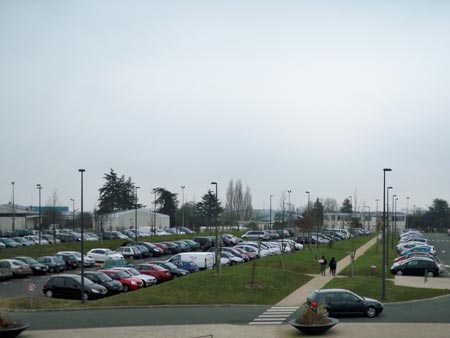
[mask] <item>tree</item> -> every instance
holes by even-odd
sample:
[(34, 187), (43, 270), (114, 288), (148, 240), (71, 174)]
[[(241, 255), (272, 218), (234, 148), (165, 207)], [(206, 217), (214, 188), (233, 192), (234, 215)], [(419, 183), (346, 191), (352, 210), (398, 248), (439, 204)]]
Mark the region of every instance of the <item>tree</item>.
[(156, 195), (156, 203), (159, 205), (158, 212), (170, 216), (170, 222), (171, 226), (176, 224), (176, 214), (178, 205), (177, 194), (171, 192), (164, 188), (156, 188), (152, 190)]
[(350, 199), (346, 198), (346, 200), (345, 198), (342, 204), (342, 207), (340, 209), (341, 212), (346, 213), (352, 213), (353, 207), (351, 201), (350, 203)]
[(235, 182), (234, 184), (233, 180), (230, 180), (226, 193), (225, 211), (223, 217), (224, 222), (231, 225), (235, 225), (238, 221), (243, 220), (251, 220), (253, 215), (252, 199), (251, 190), (247, 185), (245, 193), (243, 193), (242, 184), (240, 179)]
[(336, 212), (338, 209), (338, 207), (336, 199), (332, 198), (326, 198), (325, 200), (324, 198), (323, 204), (324, 208), (324, 212)]
[(99, 202), (98, 213), (103, 214), (118, 211), (130, 210), (136, 208), (140, 208), (143, 206), (137, 203), (136, 188), (130, 177), (126, 180), (123, 174), (120, 178), (112, 168), (109, 173), (105, 174), (104, 178), (106, 181), (103, 187), (99, 189)]
[(210, 189), (208, 193), (203, 196), (201, 201), (196, 204), (195, 207), (199, 215), (200, 215), (208, 219), (210, 225), (212, 221), (218, 219), (220, 215), (223, 211), (223, 209), (220, 202), (215, 195)]
[(433, 204), (429, 208), (425, 215), (428, 221), (428, 225), (432, 226), (432, 227), (442, 231), (448, 228), (449, 226), (450, 212), (450, 208), (448, 202), (442, 199), (437, 198), (433, 200)]
[(322, 226), (323, 228), (324, 212), (324, 207), (322, 203), (320, 202), (319, 198), (317, 198), (313, 205), (312, 212), (313, 217), (317, 227), (321, 228)]

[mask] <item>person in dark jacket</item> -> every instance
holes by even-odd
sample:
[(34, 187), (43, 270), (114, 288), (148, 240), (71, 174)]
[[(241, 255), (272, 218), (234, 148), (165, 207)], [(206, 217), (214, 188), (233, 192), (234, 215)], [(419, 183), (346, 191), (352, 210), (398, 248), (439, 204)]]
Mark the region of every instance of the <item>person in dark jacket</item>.
[(331, 273), (334, 277), (335, 276), (337, 264), (335, 257), (332, 257), (329, 263), (330, 271), (330, 275)]

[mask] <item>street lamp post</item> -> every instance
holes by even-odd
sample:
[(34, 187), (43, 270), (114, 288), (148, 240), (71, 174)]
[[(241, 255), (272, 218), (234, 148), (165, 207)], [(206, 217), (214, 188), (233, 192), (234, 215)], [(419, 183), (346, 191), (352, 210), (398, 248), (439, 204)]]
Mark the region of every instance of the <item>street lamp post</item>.
[(388, 264), (389, 250), (389, 245), (390, 227), (390, 223), (389, 204), (389, 190), (394, 189), (392, 188), (394, 187), (391, 186), (387, 187), (386, 208), (387, 210), (386, 225), (386, 265)]
[(407, 209), (405, 223), (405, 229), (409, 228), (408, 227), (408, 223), (409, 207), (409, 201), (410, 197), (406, 197), (407, 201)]
[(308, 225), (308, 249), (310, 249), (311, 239), (311, 233), (310, 219), (310, 213), (309, 215), (310, 207), (310, 193), (309, 191), (305, 191), (305, 192), (308, 196), (307, 213), (308, 214), (307, 218), (308, 220), (306, 224)]
[[(218, 230), (217, 217), (214, 218), (215, 224), (215, 253), (216, 265), (216, 269), (217, 273), (221, 273), (221, 267), (220, 252), (220, 248), (218, 236)], [(216, 204), (218, 201), (217, 196), (218, 184), (217, 182), (211, 182), (212, 185), (215, 185), (215, 190)]]
[(75, 230), (75, 202), (73, 198), (69, 199), (71, 200), (73, 205), (72, 212), (72, 226), (74, 232)]
[(39, 192), (39, 216), (38, 233), (38, 241), (40, 245), (41, 243), (41, 230), (42, 226), (41, 209), (41, 192), (42, 188), (41, 184), (37, 184), (37, 188)]
[(135, 189), (135, 242), (139, 241), (138, 240), (137, 222), (137, 217), (138, 201), (137, 190), (141, 187), (136, 186)]
[(291, 208), (290, 195), (292, 191), (293, 190), (287, 190), (288, 194), (288, 225), (290, 229), (291, 227)]
[(156, 196), (157, 192), (156, 188), (153, 189), (154, 195), (154, 210), (153, 217), (154, 215), (153, 224), (153, 232), (155, 236), (156, 234), (156, 200), (157, 200)]
[(184, 192), (185, 186), (183, 185), (181, 186), (182, 192), (182, 204), (181, 208), (182, 214), (181, 222), (181, 226), (184, 227)]
[(367, 230), (370, 231), (371, 216), (370, 207), (368, 206), (364, 206), (365, 209), (366, 207), (369, 211), (369, 216), (367, 220), (368, 226)]
[(384, 168), (383, 171), (383, 231), (382, 235), (383, 241), (383, 248), (382, 271), (382, 288), (381, 297), (384, 301), (386, 298), (386, 277), (387, 259), (386, 254), (387, 250), (386, 245), (386, 172), (389, 172), (393, 170), (389, 168)]
[(391, 250), (393, 250), (394, 246), (394, 234), (395, 216), (396, 218), (395, 211), (395, 200), (397, 196), (396, 194), (393, 194), (392, 199), (392, 204), (391, 211), (392, 209), (391, 217), (392, 221), (391, 226)]
[(83, 175), (85, 171), (85, 169), (79, 169), (78, 171), (80, 172), (81, 176), (81, 189), (80, 218), (80, 232), (81, 236), (80, 240), (81, 260), (81, 301), (83, 304), (85, 300), (84, 295), (84, 242), (84, 235), (83, 204)]
[(269, 229), (272, 230), (272, 199), (273, 195), (270, 195), (270, 202), (269, 217)]
[(12, 232), (16, 231), (15, 230), (15, 198), (15, 189), (14, 191), (15, 182), (13, 181), (11, 182), (12, 186), (12, 207), (13, 211), (12, 224)]

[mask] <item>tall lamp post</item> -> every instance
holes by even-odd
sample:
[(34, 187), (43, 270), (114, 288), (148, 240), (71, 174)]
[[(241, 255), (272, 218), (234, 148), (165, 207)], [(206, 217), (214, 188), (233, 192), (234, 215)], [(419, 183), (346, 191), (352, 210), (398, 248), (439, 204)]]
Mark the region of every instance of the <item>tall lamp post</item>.
[(381, 297), (384, 301), (386, 298), (386, 270), (387, 266), (386, 247), (386, 172), (389, 172), (393, 170), (389, 168), (384, 168), (383, 171), (383, 231), (382, 235), (383, 243), (383, 248), (382, 271), (382, 286)]
[(153, 232), (156, 236), (156, 200), (157, 200), (156, 196), (157, 192), (156, 188), (153, 189), (154, 197), (154, 210), (153, 217), (154, 215), (153, 224)]
[(270, 201), (269, 208), (270, 206), (269, 213), (269, 230), (272, 230), (272, 199), (273, 195), (270, 195)]
[(15, 189), (14, 191), (15, 182), (13, 181), (11, 182), (12, 186), (12, 207), (13, 211), (12, 224), (12, 230), (14, 233), (15, 229)]
[(138, 201), (138, 197), (137, 192), (140, 187), (138, 186), (136, 186), (135, 189), (135, 242), (139, 241), (138, 240), (137, 222), (137, 217)]
[(292, 191), (293, 190), (287, 190), (288, 194), (288, 225), (290, 229), (291, 227), (291, 208), (290, 195)]
[(81, 302), (83, 303), (85, 302), (84, 291), (84, 239), (84, 235), (83, 204), (83, 175), (85, 171), (85, 169), (79, 169), (78, 171), (80, 172), (81, 176), (81, 199), (80, 208), (81, 212), (80, 215), (80, 232), (81, 236), (80, 240), (81, 260)]
[(390, 216), (391, 218), (389, 211), (389, 190), (394, 189), (392, 188), (394, 187), (390, 186), (388, 187), (387, 188), (386, 207), (387, 211), (386, 224), (386, 265), (388, 264), (389, 250), (389, 246), (390, 228)]
[(367, 208), (369, 212), (368, 222), (368, 226), (367, 230), (370, 231), (371, 216), (370, 207), (368, 206), (364, 206), (364, 208)]
[(39, 216), (38, 233), (38, 241), (40, 245), (41, 243), (41, 231), (42, 225), (41, 208), (41, 192), (42, 188), (41, 184), (37, 184), (37, 188), (39, 192)]
[(409, 207), (409, 201), (410, 197), (406, 197), (407, 201), (407, 209), (405, 223), (405, 229), (409, 228), (408, 227), (408, 223)]
[[(215, 222), (215, 251), (216, 269), (217, 273), (221, 273), (221, 268), (220, 251), (220, 247), (218, 237), (218, 229), (217, 218), (216, 216), (214, 220)], [(216, 203), (218, 202), (217, 197), (218, 182), (211, 182), (212, 185), (215, 185), (215, 191)]]
[(308, 216), (308, 223), (307, 221), (308, 229), (308, 249), (310, 249), (311, 239), (311, 231), (309, 221), (310, 217), (309, 213), (310, 209), (310, 193), (309, 191), (305, 191), (305, 192), (308, 196), (308, 202), (307, 206)]
[(392, 199), (392, 205), (391, 209), (392, 211), (391, 216), (391, 220), (392, 220), (390, 229), (391, 235), (391, 250), (393, 250), (394, 246), (394, 234), (395, 216), (395, 202), (397, 195), (395, 194), (393, 194)]
[(75, 232), (75, 202), (73, 198), (69, 199), (71, 200), (73, 205), (72, 212), (72, 224), (73, 222), (72, 227)]
[(182, 192), (182, 204), (181, 209), (182, 213), (181, 222), (181, 226), (184, 227), (184, 192), (185, 186), (183, 185), (181, 186)]

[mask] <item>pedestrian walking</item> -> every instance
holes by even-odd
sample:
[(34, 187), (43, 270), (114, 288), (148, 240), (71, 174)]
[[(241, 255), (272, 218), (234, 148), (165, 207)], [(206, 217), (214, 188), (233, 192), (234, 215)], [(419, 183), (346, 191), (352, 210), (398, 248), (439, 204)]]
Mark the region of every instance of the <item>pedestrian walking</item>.
[(335, 276), (337, 264), (335, 257), (332, 257), (329, 264), (330, 270), (330, 274), (333, 274), (331, 275)]
[(321, 275), (324, 276), (325, 276), (327, 264), (327, 260), (326, 260), (325, 256), (321, 256), (323, 257), (318, 261), (320, 265), (321, 271)]

